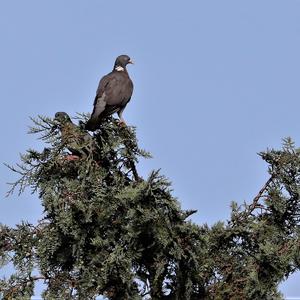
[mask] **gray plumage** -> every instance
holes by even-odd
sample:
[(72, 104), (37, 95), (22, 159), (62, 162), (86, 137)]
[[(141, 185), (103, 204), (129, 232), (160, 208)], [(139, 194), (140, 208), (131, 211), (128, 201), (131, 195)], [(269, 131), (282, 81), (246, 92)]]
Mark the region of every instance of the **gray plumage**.
[(113, 71), (106, 75), (100, 80), (96, 94), (94, 102), (94, 108), (90, 118), (86, 124), (85, 129), (92, 131), (94, 131), (99, 128), (101, 123), (104, 118), (116, 112), (117, 112), (121, 122), (125, 123), (122, 114), (127, 104), (130, 100), (132, 95), (133, 89), (133, 84), (129, 76), (126, 68), (127, 64), (131, 64), (132, 62), (129, 56), (125, 55), (121, 55), (116, 58), (114, 66)]

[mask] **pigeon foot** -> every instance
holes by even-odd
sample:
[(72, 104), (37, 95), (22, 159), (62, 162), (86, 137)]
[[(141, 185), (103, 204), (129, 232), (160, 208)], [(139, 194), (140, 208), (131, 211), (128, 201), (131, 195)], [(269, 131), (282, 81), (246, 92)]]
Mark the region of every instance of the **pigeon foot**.
[(68, 155), (65, 157), (67, 161), (74, 161), (79, 159), (79, 156), (75, 155)]

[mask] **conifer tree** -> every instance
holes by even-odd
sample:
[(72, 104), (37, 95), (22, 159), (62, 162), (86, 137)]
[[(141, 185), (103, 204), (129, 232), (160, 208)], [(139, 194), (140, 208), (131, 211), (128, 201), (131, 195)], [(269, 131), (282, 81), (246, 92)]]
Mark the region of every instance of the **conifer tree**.
[[(34, 125), (29, 132), (37, 134), (47, 144), (43, 151), (29, 149), (21, 158), (21, 163), (9, 168), (19, 174), (19, 178), (12, 186), (9, 195), (17, 188), (20, 194), (28, 187), (38, 195), (44, 209), (43, 218), (35, 224), (23, 223), (11, 228), (3, 224), (0, 228), (0, 259), (1, 266), (11, 262), (15, 270), (14, 275), (0, 280), (0, 294), (3, 299), (30, 299), (37, 281), (45, 282), (46, 287), (42, 295), (43, 299), (95, 299), (99, 294), (111, 300), (164, 299), (176, 300), (203, 299), (283, 299), (277, 287), (280, 282), (300, 268), (299, 220), (300, 216), (300, 152), (289, 138), (284, 140), (282, 150), (268, 150), (259, 154), (268, 164), (270, 177), (250, 204), (232, 203), (232, 213), (230, 219), (211, 226), (195, 224), (187, 219), (195, 210), (184, 211), (172, 195), (169, 181), (157, 171), (153, 171), (146, 180), (137, 173), (138, 159), (151, 157), (149, 153), (139, 148), (134, 127), (122, 126), (111, 117), (101, 124), (101, 128), (91, 135), (70, 121), (65, 113), (58, 113), (54, 119), (41, 116), (33, 120)], [(80, 120), (85, 122), (88, 116), (80, 115)]]

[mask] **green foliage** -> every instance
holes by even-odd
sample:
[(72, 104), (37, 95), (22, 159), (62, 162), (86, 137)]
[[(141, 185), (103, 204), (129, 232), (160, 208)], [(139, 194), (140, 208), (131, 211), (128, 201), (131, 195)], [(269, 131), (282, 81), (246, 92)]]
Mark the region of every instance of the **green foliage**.
[[(169, 181), (157, 171), (153, 171), (146, 180), (138, 175), (136, 165), (140, 158), (149, 158), (150, 154), (138, 147), (134, 128), (122, 126), (112, 118), (102, 123), (101, 128), (91, 136), (80, 127), (76, 127), (71, 140), (61, 136), (63, 131), (56, 121), (46, 117), (33, 119), (34, 125), (29, 132), (38, 134), (48, 146), (41, 152), (31, 149), (21, 156), (21, 163), (10, 169), (21, 175), (8, 194), (17, 189), (21, 194), (27, 186), (38, 194), (44, 208), (44, 218), (35, 225), (23, 223), (14, 228), (0, 225), (0, 266), (10, 263), (14, 264), (15, 274), (0, 281), (0, 290), (4, 299), (30, 299), (36, 281), (41, 280), (47, 285), (42, 295), (44, 299), (95, 299), (98, 294), (110, 299), (273, 299), (282, 299), (277, 287), (280, 282), (298, 269), (300, 265), (299, 219), (300, 215), (299, 193), (300, 167), (300, 154), (290, 139), (285, 139), (282, 150), (269, 150), (259, 154), (269, 165), (270, 178), (250, 204), (239, 205), (233, 202), (230, 221), (217, 223), (212, 227), (197, 225), (186, 219), (196, 211), (182, 211), (178, 202), (172, 195)], [(86, 121), (86, 115), (79, 115), (79, 121)]]

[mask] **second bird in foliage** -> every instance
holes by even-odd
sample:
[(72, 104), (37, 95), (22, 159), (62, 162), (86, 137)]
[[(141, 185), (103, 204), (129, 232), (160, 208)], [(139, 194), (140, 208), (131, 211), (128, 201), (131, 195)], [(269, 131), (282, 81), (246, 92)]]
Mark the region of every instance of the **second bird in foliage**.
[(78, 126), (74, 124), (68, 114), (64, 112), (56, 112), (54, 120), (57, 124), (61, 133), (61, 139), (62, 145), (66, 147), (70, 151), (72, 155), (80, 157), (89, 155), (94, 146), (93, 140), (91, 136), (85, 131), (84, 131)]
[(127, 64), (131, 64), (133, 63), (128, 55), (121, 55), (116, 58), (113, 70), (102, 78), (99, 83), (94, 102), (94, 108), (90, 118), (86, 124), (85, 129), (92, 131), (94, 131), (99, 128), (101, 123), (104, 118), (116, 112), (117, 112), (120, 119), (120, 122), (125, 123), (125, 122), (122, 116), (123, 111), (130, 100), (132, 95), (133, 89), (133, 84), (129, 76), (126, 68)]

